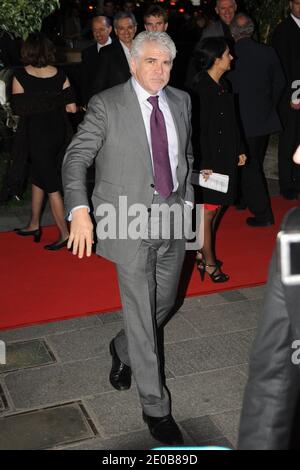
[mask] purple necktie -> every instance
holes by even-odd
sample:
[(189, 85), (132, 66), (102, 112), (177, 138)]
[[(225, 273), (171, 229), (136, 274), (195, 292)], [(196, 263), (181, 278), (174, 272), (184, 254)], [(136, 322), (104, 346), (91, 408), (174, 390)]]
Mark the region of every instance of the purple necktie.
[(166, 126), (163, 114), (158, 105), (158, 96), (152, 96), (147, 99), (153, 107), (150, 119), (151, 140), (154, 171), (154, 175), (155, 189), (163, 198), (167, 199), (173, 191), (173, 182), (171, 169), (168, 150), (168, 143)]

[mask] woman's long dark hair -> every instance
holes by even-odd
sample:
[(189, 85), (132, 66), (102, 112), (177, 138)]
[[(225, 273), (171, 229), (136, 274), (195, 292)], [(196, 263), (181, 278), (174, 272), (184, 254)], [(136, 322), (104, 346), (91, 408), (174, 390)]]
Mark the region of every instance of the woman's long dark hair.
[(55, 63), (55, 50), (54, 46), (50, 40), (41, 33), (31, 33), (25, 41), (21, 49), (21, 60), (24, 65), (31, 65), (40, 68)]
[(209, 70), (215, 63), (216, 59), (221, 58), (228, 47), (228, 44), (225, 38), (221, 37), (211, 37), (213, 38), (208, 38), (201, 41), (200, 46), (196, 49), (194, 53), (194, 57), (195, 65), (197, 72), (203, 72)]

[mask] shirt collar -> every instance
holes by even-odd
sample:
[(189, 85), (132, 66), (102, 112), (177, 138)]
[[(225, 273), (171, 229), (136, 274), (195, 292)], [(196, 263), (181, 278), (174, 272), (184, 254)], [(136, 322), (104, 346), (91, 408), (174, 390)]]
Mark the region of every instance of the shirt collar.
[(97, 43), (97, 47), (98, 53), (101, 48), (111, 44), (112, 42), (112, 41), (111, 37), (109, 37), (106, 43), (102, 45), (102, 44)]
[[(135, 91), (140, 102), (146, 102), (150, 96), (152, 96), (149, 92), (144, 89), (134, 77), (131, 78), (133, 87)], [(155, 96), (159, 96), (159, 100), (161, 101), (165, 101), (166, 99), (164, 90), (160, 90)]]
[(300, 26), (300, 19), (296, 17), (292, 14), (291, 15), (291, 16), (298, 26), (299, 28)]

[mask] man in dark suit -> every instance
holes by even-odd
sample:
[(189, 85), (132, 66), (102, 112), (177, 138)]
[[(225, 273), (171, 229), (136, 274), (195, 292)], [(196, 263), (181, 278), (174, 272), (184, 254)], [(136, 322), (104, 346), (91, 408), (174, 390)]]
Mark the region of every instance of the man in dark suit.
[(96, 42), (95, 44), (83, 50), (82, 55), (81, 69), (82, 85), (82, 101), (83, 105), (87, 105), (88, 102), (92, 95), (92, 90), (91, 86), (93, 79), (98, 71), (99, 65), (99, 56), (102, 48), (111, 44), (112, 42), (110, 35), (112, 31), (112, 27), (109, 19), (104, 16), (95, 16), (92, 21), (92, 30), (93, 36)]
[(102, 50), (99, 57), (98, 69), (93, 86), (93, 94), (97, 93), (127, 81), (131, 77), (129, 64), (130, 56), (130, 50), (134, 36), (135, 36), (137, 27), (136, 19), (132, 13), (120, 12), (116, 14), (114, 21), (114, 28), (117, 38), (115, 42)]
[[(113, 387), (118, 390), (130, 389), (132, 373), (135, 379), (143, 411), (143, 418), (154, 438), (164, 443), (176, 445), (182, 443), (182, 435), (171, 414), (170, 398), (163, 379), (163, 367), (160, 360), (158, 344), (158, 336), (174, 305), (181, 271), (185, 255), (185, 241), (182, 235), (182, 224), (168, 211), (176, 209), (181, 218), (190, 214), (194, 199), (191, 177), (193, 160), (191, 144), (191, 108), (189, 96), (183, 91), (167, 86), (173, 61), (176, 54), (175, 44), (166, 33), (145, 32), (139, 34), (133, 42), (131, 50), (131, 63), (132, 78), (125, 83), (97, 94), (90, 101), (85, 118), (67, 151), (63, 165), (63, 175), (66, 211), (72, 217), (69, 241), (69, 248), (73, 245), (73, 254), (82, 258), (84, 254), (91, 255), (93, 226), (90, 218), (86, 184), (86, 171), (95, 158), (96, 176), (93, 200), (98, 236), (97, 253), (116, 263), (122, 303), (125, 330), (121, 330), (110, 344), (110, 351), (113, 359), (110, 380)], [(107, 227), (104, 215), (109, 207), (111, 217)], [(160, 218), (159, 210), (167, 209), (167, 217)], [(137, 212), (142, 215), (137, 222), (134, 216)], [(124, 197), (129, 210), (124, 210)], [(95, 279), (95, 288), (99, 288)]]
[(242, 198), (254, 216), (247, 219), (247, 224), (254, 227), (271, 226), (274, 222), (272, 210), (263, 168), (264, 160), (270, 134), (278, 132), (282, 129), (277, 110), (278, 103), (285, 85), (285, 78), (278, 58), (273, 48), (256, 42), (252, 38), (254, 31), (254, 22), (246, 15), (240, 12), (231, 23), (231, 32), (236, 42), (235, 49), (235, 55), (236, 59), (234, 69), (229, 76), (232, 83), (234, 93), (237, 95), (239, 108), (248, 150), (247, 154), (249, 159), (241, 174), (241, 182)]
[(295, 92), (294, 83), (300, 80), (300, 0), (294, 0), (289, 2), (290, 10), (289, 16), (277, 26), (273, 36), (273, 44), (278, 54), (286, 76), (287, 82), (286, 87), (280, 105), (280, 115), (284, 129), (280, 137), (278, 156), (279, 178), (280, 191), (283, 196), (288, 199), (295, 199), (300, 191), (300, 168), (293, 163), (292, 158), (294, 152), (299, 142), (300, 136), (300, 104), (292, 98)]
[[(245, 391), (240, 423), (238, 450), (289, 450), (295, 447), (299, 448), (299, 433), (293, 436), (294, 426), (298, 417), (297, 407), (299, 402), (300, 384), (299, 376), (300, 318), (299, 314), (300, 296), (299, 282), (294, 278), (299, 274), (299, 256), (290, 259), (293, 266), (290, 273), (295, 275), (286, 278), (282, 263), (288, 261), (285, 257), (289, 255), (289, 250), (282, 250), (278, 246), (274, 253), (270, 267), (263, 312), (259, 322), (257, 334), (250, 357), (248, 382)], [(283, 240), (282, 235), (287, 239), (287, 235), (293, 237), (300, 236), (300, 208), (294, 208), (286, 216), (281, 227), (281, 236), (278, 241)], [(299, 242), (289, 244), (295, 255), (299, 252)], [(298, 440), (293, 443), (293, 437)]]

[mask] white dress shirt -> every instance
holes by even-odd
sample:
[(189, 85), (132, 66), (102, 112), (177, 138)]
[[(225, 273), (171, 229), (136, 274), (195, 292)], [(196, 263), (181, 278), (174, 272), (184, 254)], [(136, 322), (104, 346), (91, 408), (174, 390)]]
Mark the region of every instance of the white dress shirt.
[[(157, 93), (159, 98), (158, 101), (160, 110), (162, 111), (165, 120), (168, 140), (168, 150), (173, 182), (173, 191), (175, 192), (178, 188), (177, 172), (178, 162), (178, 138), (174, 122), (166, 97), (165, 92), (162, 90)], [(151, 96), (132, 76), (132, 84), (137, 96), (140, 106), (142, 114), (151, 156), (153, 167), (153, 160), (151, 140), (150, 119), (153, 108), (147, 99)]]
[(103, 44), (97, 43), (97, 50), (99, 54), (100, 49), (106, 46), (111, 44), (112, 42), (112, 41), (111, 37), (109, 37), (106, 43), (102, 45)]
[(292, 14), (291, 15), (291, 16), (298, 26), (300, 29), (300, 19), (296, 17)]
[(130, 62), (131, 58), (130, 49), (121, 41), (119, 41), (124, 51), (129, 67), (130, 67)]

